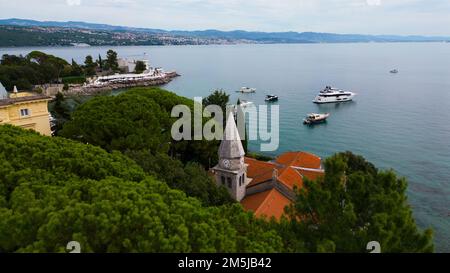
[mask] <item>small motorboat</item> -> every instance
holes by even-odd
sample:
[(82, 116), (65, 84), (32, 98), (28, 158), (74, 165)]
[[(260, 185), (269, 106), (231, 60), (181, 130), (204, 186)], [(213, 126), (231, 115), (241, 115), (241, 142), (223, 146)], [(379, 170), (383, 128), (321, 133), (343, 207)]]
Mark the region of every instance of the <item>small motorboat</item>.
[(249, 101), (243, 100), (241, 100), (239, 106), (242, 106), (240, 107), (245, 108), (249, 106), (254, 104), (254, 103)]
[(274, 102), (279, 100), (279, 97), (275, 95), (266, 95), (265, 101), (268, 102)]
[(397, 74), (399, 71), (396, 69), (392, 70), (391, 69), (390, 73), (395, 74)]
[(315, 124), (326, 122), (327, 118), (331, 115), (328, 113), (322, 114), (310, 113), (304, 120), (304, 124), (310, 125)]
[(245, 93), (254, 93), (256, 92), (256, 88), (244, 87), (243, 87), (238, 91), (236, 92)]

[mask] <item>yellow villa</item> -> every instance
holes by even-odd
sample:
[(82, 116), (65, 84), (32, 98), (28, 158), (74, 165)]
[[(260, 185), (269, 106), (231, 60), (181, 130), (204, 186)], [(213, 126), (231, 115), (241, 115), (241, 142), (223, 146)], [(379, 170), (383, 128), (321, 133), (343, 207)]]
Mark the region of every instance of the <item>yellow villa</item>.
[(51, 136), (50, 119), (48, 108), (48, 102), (51, 98), (47, 96), (29, 92), (18, 92), (16, 87), (14, 89), (14, 93), (8, 94), (2, 84), (0, 82), (0, 125), (5, 124), (9, 124), (21, 127), (25, 129), (32, 129), (44, 135)]

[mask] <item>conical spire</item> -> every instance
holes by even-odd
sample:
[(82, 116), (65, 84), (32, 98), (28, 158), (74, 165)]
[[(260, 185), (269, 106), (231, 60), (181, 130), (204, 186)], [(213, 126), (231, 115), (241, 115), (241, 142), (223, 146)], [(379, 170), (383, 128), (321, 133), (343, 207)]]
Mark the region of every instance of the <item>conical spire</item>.
[(245, 154), (236, 124), (234, 118), (233, 114), (230, 114), (227, 121), (225, 130), (221, 144), (219, 150), (219, 158), (226, 158), (230, 159), (235, 158), (242, 158)]
[(0, 81), (0, 99), (6, 99), (8, 98), (8, 94), (6, 90)]

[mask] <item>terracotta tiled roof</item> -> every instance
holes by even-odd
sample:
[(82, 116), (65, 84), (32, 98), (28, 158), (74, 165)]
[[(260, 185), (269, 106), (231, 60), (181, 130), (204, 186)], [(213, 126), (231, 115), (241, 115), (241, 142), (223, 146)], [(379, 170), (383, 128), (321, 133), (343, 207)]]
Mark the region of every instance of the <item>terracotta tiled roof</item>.
[[(300, 152), (288, 152), (279, 156), (275, 162), (265, 162), (250, 158), (245, 158), (245, 163), (248, 164), (247, 175), (253, 181), (246, 187), (250, 187), (272, 180), (275, 168), (278, 172), (277, 179), (278, 183), (282, 184), (290, 190), (294, 190), (294, 187), (301, 188), (303, 187), (304, 178), (315, 180), (324, 173), (321, 167), (321, 158), (310, 153)], [(279, 220), (284, 212), (284, 208), (292, 202), (275, 188), (247, 196), (241, 202), (245, 209), (253, 211), (257, 217), (264, 215), (268, 217), (274, 217)]]
[(303, 181), (302, 177), (298, 171), (290, 167), (286, 167), (280, 172), (279, 173), (278, 177), (278, 181), (282, 183), (286, 186), (291, 190), (293, 190), (295, 186), (299, 188), (303, 187)]
[(248, 164), (247, 173), (248, 177), (253, 179), (249, 186), (253, 186), (260, 183), (270, 180), (273, 176), (273, 172), (276, 167), (277, 169), (277, 165), (273, 163), (261, 161), (254, 159), (245, 157), (245, 163)]
[(243, 199), (241, 203), (246, 211), (253, 211), (257, 217), (266, 216), (269, 218), (274, 217), (277, 219), (280, 219), (284, 212), (285, 207), (291, 204), (291, 201), (278, 191), (275, 189), (270, 190), (248, 196)]
[(288, 152), (279, 156), (276, 160), (277, 163), (288, 166), (300, 167), (305, 168), (316, 169), (320, 169), (321, 167), (321, 158), (315, 155), (309, 153), (303, 152)]

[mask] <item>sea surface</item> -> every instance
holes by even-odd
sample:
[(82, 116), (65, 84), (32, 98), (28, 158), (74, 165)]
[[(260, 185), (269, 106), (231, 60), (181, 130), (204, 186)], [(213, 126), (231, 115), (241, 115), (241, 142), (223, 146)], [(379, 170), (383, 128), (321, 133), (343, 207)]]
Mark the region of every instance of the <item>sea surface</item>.
[[(264, 105), (264, 95), (273, 93), (280, 96), (280, 145), (278, 150), (269, 154), (275, 155), (285, 151), (298, 150), (312, 152), (324, 158), (338, 152), (349, 150), (361, 155), (381, 168), (394, 170), (409, 181), (408, 196), (418, 225), (422, 228), (431, 227), (434, 231), (437, 252), (450, 252), (450, 43), (363, 43), (359, 44), (319, 44), (196, 46), (138, 47), (112, 47), (121, 57), (136, 58), (149, 58), (152, 66), (175, 70), (182, 76), (163, 87), (185, 97), (206, 96), (214, 89), (224, 89), (232, 95), (232, 103), (239, 98)], [(32, 50), (40, 50), (69, 60), (73, 59), (80, 63), (84, 61), (84, 57), (90, 53), (95, 59), (100, 53), (104, 56), (109, 47), (60, 48), (0, 48), (0, 54), (26, 54)], [(359, 93), (354, 102), (342, 104), (316, 105), (311, 101), (326, 84)], [(303, 116), (312, 112), (330, 112), (331, 116), (326, 124), (310, 127), (302, 125)], [(258, 91), (254, 94), (246, 95), (235, 93), (243, 86), (255, 87)], [(259, 151), (259, 142), (250, 142), (250, 150)], [(388, 73), (394, 68), (399, 70), (398, 74)]]

